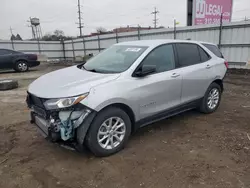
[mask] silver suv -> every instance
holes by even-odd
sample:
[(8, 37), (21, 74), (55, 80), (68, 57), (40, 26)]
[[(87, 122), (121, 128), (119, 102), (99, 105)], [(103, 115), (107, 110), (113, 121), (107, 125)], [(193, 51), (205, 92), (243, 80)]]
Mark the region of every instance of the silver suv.
[(223, 79), (227, 70), (227, 64), (216, 45), (200, 42), (172, 40), (151, 40), (147, 41), (126, 42), (114, 45), (90, 60), (84, 64), (63, 69), (47, 74), (34, 81), (28, 88), (27, 104), (31, 109), (31, 122), (37, 126), (44, 136), (55, 142), (62, 141), (78, 149), (85, 145), (97, 156), (108, 156), (121, 150), (126, 144), (131, 134), (139, 128), (152, 123), (191, 109), (198, 109), (204, 113), (212, 113), (218, 108), (223, 90)]

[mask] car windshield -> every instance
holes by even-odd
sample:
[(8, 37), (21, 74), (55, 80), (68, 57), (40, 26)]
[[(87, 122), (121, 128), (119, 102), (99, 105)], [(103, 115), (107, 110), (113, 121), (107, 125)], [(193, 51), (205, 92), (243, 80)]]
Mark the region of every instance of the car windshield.
[(148, 47), (140, 46), (136, 46), (118, 45), (114, 45), (101, 53), (95, 57), (94, 57), (82, 66), (85, 70), (100, 73), (107, 73), (105, 74), (112, 73), (120, 73), (126, 71), (137, 59), (147, 48)]

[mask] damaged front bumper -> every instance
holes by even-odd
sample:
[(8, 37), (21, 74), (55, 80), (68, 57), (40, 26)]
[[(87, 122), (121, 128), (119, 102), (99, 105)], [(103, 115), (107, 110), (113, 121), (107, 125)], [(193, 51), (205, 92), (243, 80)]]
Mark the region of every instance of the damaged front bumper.
[(96, 114), (95, 111), (81, 104), (78, 104), (70, 108), (61, 109), (53, 110), (47, 110), (37, 103), (31, 100), (30, 97), (27, 97), (27, 102), (28, 106), (31, 110), (30, 114), (31, 116), (31, 123), (35, 125), (43, 136), (49, 140), (53, 142), (68, 143), (72, 146), (77, 146), (78, 148), (83, 146), (86, 134)]

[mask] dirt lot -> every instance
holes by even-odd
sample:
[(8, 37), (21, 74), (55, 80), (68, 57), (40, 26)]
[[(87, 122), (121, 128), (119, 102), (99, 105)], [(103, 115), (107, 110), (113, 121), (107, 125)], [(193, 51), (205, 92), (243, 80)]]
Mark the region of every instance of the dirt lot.
[(226, 79), (225, 91), (221, 105), (216, 113), (209, 115), (203, 115), (195, 111), (188, 112), (141, 129), (132, 137), (126, 149), (116, 155), (106, 158), (96, 158), (87, 152), (82, 154), (67, 150), (44, 140), (29, 122), (29, 114), (24, 101), (26, 93), (27, 85), (40, 75), (55, 69), (62, 68), (58, 66), (41, 66), (39, 70), (31, 71), (27, 73), (0, 73), (0, 78), (15, 78), (21, 80), (19, 89), (4, 92), (0, 90), (0, 188), (7, 188), (18, 187), (23, 188), (41, 188), (98, 187), (107, 188), (144, 187), (203, 188), (250, 188), (250, 75), (229, 74)]

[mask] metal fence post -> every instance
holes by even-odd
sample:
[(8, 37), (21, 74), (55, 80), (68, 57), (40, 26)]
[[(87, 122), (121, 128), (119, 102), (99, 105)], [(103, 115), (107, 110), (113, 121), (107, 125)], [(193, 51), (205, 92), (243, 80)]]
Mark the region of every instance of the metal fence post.
[(63, 52), (63, 57), (65, 61), (66, 59), (65, 46), (64, 39), (61, 39), (61, 41)]
[(138, 25), (138, 40), (141, 40), (140, 31), (140, 25)]
[(40, 53), (41, 55), (41, 50), (40, 41), (38, 37), (37, 40), (39, 55)]
[(117, 29), (115, 30), (116, 38), (116, 43), (119, 43), (119, 39)]
[(221, 14), (220, 23), (219, 36), (219, 41), (218, 46), (220, 50), (221, 48), (221, 43), (222, 37), (223, 23), (223, 13)]
[(99, 53), (101, 51), (100, 40), (100, 36), (98, 34), (98, 47)]
[(72, 45), (73, 57), (75, 61), (75, 55), (74, 42), (72, 38)]
[(83, 38), (83, 44), (84, 56), (86, 56), (86, 46), (84, 36)]
[(174, 18), (174, 39), (176, 39), (176, 20)]
[(15, 50), (14, 43), (13, 39), (11, 39), (12, 49)]

